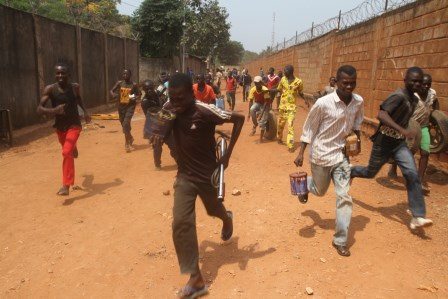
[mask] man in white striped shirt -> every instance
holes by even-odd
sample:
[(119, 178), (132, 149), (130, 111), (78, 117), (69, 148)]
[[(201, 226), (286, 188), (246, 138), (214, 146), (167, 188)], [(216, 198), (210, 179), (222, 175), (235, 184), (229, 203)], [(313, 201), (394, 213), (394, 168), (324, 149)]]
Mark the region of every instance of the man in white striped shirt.
[(300, 151), (295, 161), (296, 166), (303, 166), (304, 152), (307, 145), (311, 144), (310, 156), (312, 176), (308, 178), (308, 190), (316, 196), (324, 196), (332, 179), (334, 183), (336, 195), (336, 224), (333, 245), (341, 256), (349, 256), (350, 252), (347, 247), (347, 240), (352, 211), (352, 197), (348, 194), (351, 168), (348, 159), (344, 153), (346, 138), (350, 133), (355, 132), (359, 139), (361, 125), (363, 121), (363, 98), (353, 92), (356, 86), (356, 69), (348, 64), (339, 68), (337, 72), (337, 91), (318, 99), (311, 109), (304, 125), (302, 134)]

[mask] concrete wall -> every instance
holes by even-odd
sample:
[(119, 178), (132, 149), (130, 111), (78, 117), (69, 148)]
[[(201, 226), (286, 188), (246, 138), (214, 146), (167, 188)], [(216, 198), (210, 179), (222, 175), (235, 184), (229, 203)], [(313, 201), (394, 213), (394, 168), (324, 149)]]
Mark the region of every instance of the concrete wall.
[(17, 126), (23, 126), (37, 121), (38, 117), (36, 113), (37, 103), (37, 94), (39, 90), (37, 76), (37, 67), (34, 56), (35, 46), (33, 32), (33, 19), (31, 15), (21, 13), (17, 11), (6, 9), (0, 5), (0, 104), (0, 108), (8, 108), (13, 111), (12, 116)]
[(248, 63), (246, 66), (252, 74), (258, 74), (261, 66), (266, 71), (271, 65), (277, 69), (283, 68), (287, 64), (293, 64), (296, 70), (296, 74), (304, 80), (305, 92), (312, 93), (323, 88), (328, 82), (329, 77), (335, 74), (338, 67), (344, 64), (350, 64), (356, 67), (358, 71), (358, 84), (356, 92), (363, 96), (365, 100), (366, 117), (374, 118), (379, 108), (379, 103), (385, 99), (389, 93), (402, 85), (403, 74), (406, 68), (416, 65), (421, 67), (433, 76), (433, 87), (438, 93), (442, 111), (448, 112), (448, 0), (437, 0), (427, 1), (423, 0), (388, 13), (367, 22), (354, 26), (343, 31), (334, 31), (315, 39)]
[(100, 106), (106, 104), (108, 100), (107, 92), (119, 77), (124, 67), (130, 68), (134, 74), (134, 80), (138, 82), (138, 43), (132, 40), (115, 37), (87, 29), (74, 26), (16, 10), (0, 5), (0, 108), (12, 109), (13, 126), (17, 128), (37, 123), (42, 119), (35, 112), (44, 86), (55, 82), (54, 75), (54, 66), (59, 60), (68, 64), (71, 70), (72, 81), (80, 83), (84, 102), (88, 108)]

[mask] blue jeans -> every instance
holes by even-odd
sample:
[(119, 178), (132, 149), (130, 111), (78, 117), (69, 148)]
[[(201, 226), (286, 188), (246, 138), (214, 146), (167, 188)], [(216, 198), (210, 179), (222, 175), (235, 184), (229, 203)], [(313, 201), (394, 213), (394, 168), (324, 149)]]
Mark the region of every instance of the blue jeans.
[(252, 120), (254, 128), (256, 128), (258, 124), (262, 130), (266, 130), (266, 126), (268, 121), (269, 112), (269, 108), (267, 106), (266, 110), (262, 116), (262, 118), (258, 121), (257, 117), (257, 113), (262, 113), (263, 111), (264, 104), (259, 104), (261, 103), (254, 102), (251, 107), (250, 109), (250, 113)]
[(333, 242), (337, 245), (346, 245), (348, 236), (348, 232), (352, 213), (352, 198), (348, 193), (350, 186), (350, 165), (346, 157), (342, 162), (335, 165), (327, 167), (314, 164), (311, 164), (311, 171), (312, 177), (308, 177), (308, 190), (313, 194), (317, 196), (324, 196), (328, 189), (331, 181), (334, 183), (336, 196), (336, 224), (334, 238)]
[(406, 181), (406, 185), (409, 207), (414, 217), (425, 217), (426, 215), (425, 203), (422, 190), (421, 182), (419, 178), (415, 162), (413, 155), (407, 146), (404, 140), (398, 140), (379, 133), (374, 140), (373, 146), (368, 166), (364, 167), (358, 166), (353, 167), (351, 173), (352, 178), (358, 177), (361, 178), (374, 178), (383, 165), (388, 162), (391, 157), (395, 160), (398, 166), (399, 166)]

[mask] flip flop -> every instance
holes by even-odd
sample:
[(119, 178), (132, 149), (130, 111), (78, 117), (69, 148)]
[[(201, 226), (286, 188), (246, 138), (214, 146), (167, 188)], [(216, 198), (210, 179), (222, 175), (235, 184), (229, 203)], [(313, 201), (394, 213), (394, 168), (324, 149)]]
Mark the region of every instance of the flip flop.
[(197, 288), (187, 285), (180, 290), (178, 294), (178, 297), (184, 299), (191, 299), (198, 298), (207, 294), (208, 294), (208, 287), (206, 286), (201, 287), (203, 288)]
[(233, 233), (233, 213), (231, 211), (227, 211), (227, 214), (230, 219), (231, 219), (232, 223), (232, 228), (229, 233), (225, 234), (224, 231), (223, 229), (221, 233), (221, 238), (223, 241), (227, 241), (232, 237)]

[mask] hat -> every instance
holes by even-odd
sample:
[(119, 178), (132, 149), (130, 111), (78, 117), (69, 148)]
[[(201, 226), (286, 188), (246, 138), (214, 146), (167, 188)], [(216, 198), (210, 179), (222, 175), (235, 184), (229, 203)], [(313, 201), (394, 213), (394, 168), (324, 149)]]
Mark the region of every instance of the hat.
[(262, 77), (260, 76), (255, 76), (254, 79), (254, 83), (257, 83), (262, 82)]

